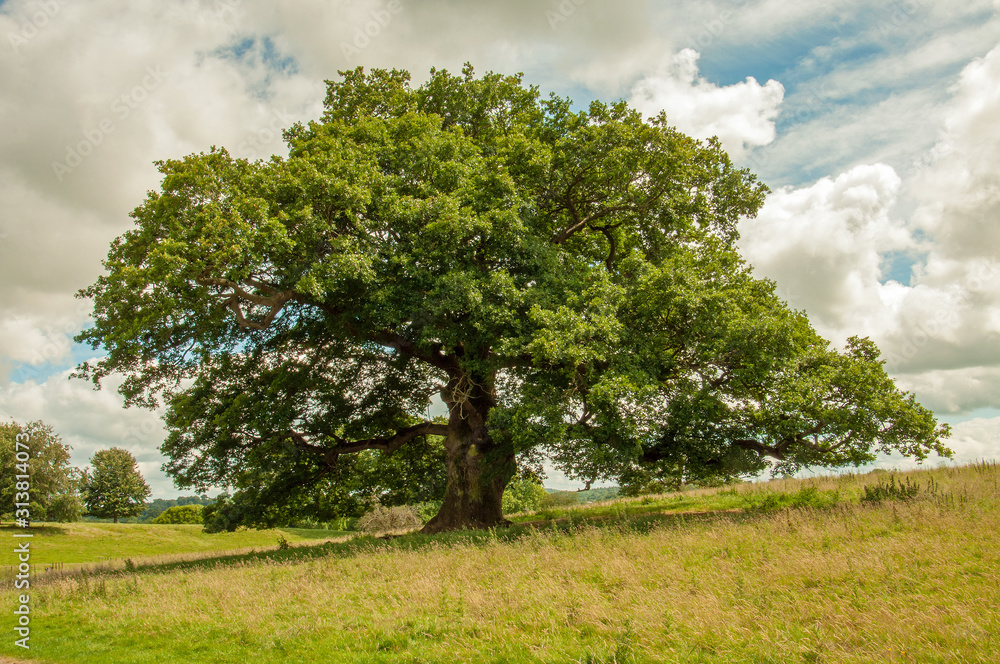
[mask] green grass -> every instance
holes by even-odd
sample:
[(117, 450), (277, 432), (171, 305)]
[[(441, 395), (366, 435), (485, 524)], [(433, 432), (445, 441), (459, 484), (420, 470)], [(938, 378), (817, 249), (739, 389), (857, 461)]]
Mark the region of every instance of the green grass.
[[(227, 533), (205, 534), (201, 525), (118, 524), (80, 522), (76, 523), (34, 525), (30, 531), (33, 535), (31, 561), (34, 565), (97, 563), (113, 560), (135, 559), (143, 557), (195, 553), (205, 553), (253, 547), (276, 547), (278, 536), (283, 536), (291, 543), (342, 536), (346, 534), (338, 531), (297, 529), (289, 528), (261, 531), (249, 530)], [(0, 537), (13, 542), (13, 532), (24, 532), (19, 528), (8, 525), (0, 529)]]
[[(896, 478), (917, 491), (864, 491), (887, 479), (876, 475), (779, 482), (628, 500), (568, 510), (536, 525), (518, 525), (506, 530), (428, 536), (416, 534), (385, 540), (370, 537), (280, 550), (271, 542), (266, 551), (139, 567), (136, 573), (66, 576), (32, 588), (32, 657), (55, 663), (216, 663), (250, 660), (258, 664), (310, 662), (692, 662), (714, 663), (775, 662), (993, 662), (1000, 647), (1000, 469), (990, 463), (971, 467), (912, 472)], [(8, 638), (0, 643), (0, 653), (23, 656)], [(5, 591), (3, 601), (13, 606), (12, 592)]]

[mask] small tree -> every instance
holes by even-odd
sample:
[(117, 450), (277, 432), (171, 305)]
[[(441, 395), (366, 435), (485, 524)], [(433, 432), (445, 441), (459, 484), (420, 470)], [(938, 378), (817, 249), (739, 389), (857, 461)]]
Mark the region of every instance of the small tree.
[(151, 493), (150, 488), (139, 472), (135, 458), (126, 450), (119, 448), (98, 451), (91, 459), (92, 470), (84, 471), (81, 489), (88, 515), (104, 518), (112, 518), (116, 524), (119, 517), (137, 516), (145, 509), (145, 501)]

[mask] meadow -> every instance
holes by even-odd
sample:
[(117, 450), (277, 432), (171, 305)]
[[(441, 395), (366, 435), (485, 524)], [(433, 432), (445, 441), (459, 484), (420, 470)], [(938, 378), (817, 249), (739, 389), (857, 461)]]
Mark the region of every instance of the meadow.
[[(144, 558), (134, 549), (128, 566), (39, 577), (32, 587), (32, 647), (27, 655), (6, 638), (0, 653), (50, 663), (397, 662), (726, 662), (995, 662), (1000, 640), (1000, 466), (986, 463), (966, 467), (779, 481), (591, 504), (516, 516), (510, 529), (425, 536), (330, 538), (327, 530), (312, 544), (304, 537), (280, 550), (274, 540), (250, 550), (163, 558)], [(54, 536), (38, 543), (38, 553), (58, 540)], [(6, 606), (14, 605), (14, 591), (3, 592)]]

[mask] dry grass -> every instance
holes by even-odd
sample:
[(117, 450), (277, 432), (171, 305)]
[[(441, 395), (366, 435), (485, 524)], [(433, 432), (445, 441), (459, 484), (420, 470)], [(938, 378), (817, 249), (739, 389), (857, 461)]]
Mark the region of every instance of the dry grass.
[[(996, 466), (909, 473), (917, 482), (936, 482), (937, 490), (910, 501), (887, 501), (873, 506), (847, 502), (825, 510), (804, 509), (673, 521), (644, 532), (623, 522), (598, 528), (581, 523), (572, 533), (541, 529), (513, 541), (440, 542), (406, 550), (398, 542), (373, 544), (355, 555), (300, 562), (250, 562), (233, 567), (104, 579), (71, 576), (34, 591), (37, 653), (64, 662), (221, 662), (253, 657), (256, 662), (478, 661), (597, 662), (993, 662), (1000, 647), (1000, 516)], [(846, 494), (857, 478), (829, 479)], [(803, 482), (789, 481), (781, 489), (796, 492)]]

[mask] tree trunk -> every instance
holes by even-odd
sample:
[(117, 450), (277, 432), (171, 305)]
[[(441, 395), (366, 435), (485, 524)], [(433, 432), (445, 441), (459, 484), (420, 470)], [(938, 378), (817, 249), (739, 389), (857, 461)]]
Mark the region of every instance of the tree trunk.
[[(486, 419), (493, 404), (492, 394), (481, 388), (463, 396), (463, 400), (447, 399), (450, 411), (448, 431), (444, 445), (446, 450), (447, 480), (445, 495), (441, 509), (425, 526), (421, 532), (432, 533), (463, 529), (478, 529), (511, 525), (502, 514), (502, 497), (505, 487), (516, 472), (514, 453), (500, 449), (491, 438), (486, 426)], [(447, 394), (455, 394), (456, 390), (452, 389)]]

